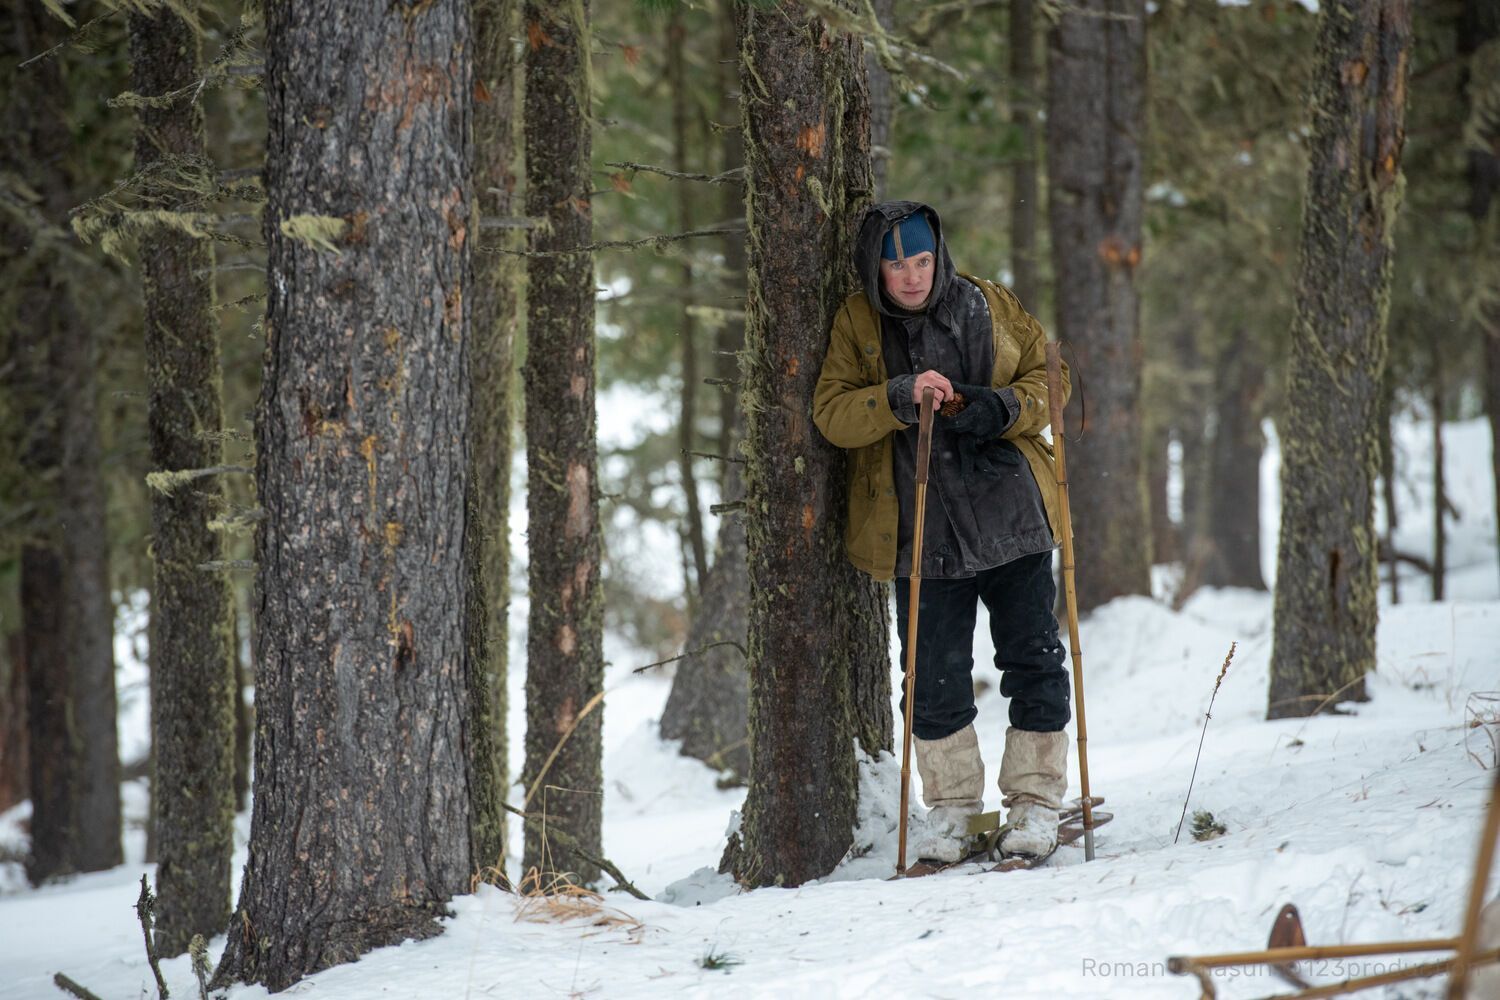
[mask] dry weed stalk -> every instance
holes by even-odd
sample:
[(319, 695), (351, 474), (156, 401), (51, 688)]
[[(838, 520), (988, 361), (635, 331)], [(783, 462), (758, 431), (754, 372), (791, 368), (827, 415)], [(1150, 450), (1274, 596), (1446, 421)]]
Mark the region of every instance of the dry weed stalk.
[(1217, 677), (1208, 708), (1205, 713), (1205, 720), (1203, 731), (1200, 735), (1200, 741), (1195, 759), (1194, 766), (1178, 827), (1174, 839), (1174, 845), (1178, 841), (1181, 832), (1197, 771), (1214, 701), (1229, 668), (1237, 646), (1233, 641)]

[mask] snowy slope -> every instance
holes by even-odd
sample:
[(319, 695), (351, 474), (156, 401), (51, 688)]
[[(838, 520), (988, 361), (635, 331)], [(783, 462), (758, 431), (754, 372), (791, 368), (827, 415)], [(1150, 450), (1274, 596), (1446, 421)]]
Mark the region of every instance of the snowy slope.
[[(869, 768), (861, 838), (869, 850), (819, 885), (741, 893), (714, 872), (731, 814), (744, 793), (715, 789), (712, 775), (655, 738), (655, 724), (671, 680), (665, 672), (629, 673), (648, 658), (611, 640), (606, 723), (605, 853), (655, 901), (608, 892), (602, 909), (574, 921), (548, 919), (533, 905), (488, 888), (458, 901), (446, 935), (389, 949), (314, 977), (290, 991), (325, 998), (503, 996), (951, 996), (1196, 998), (1197, 984), (1165, 973), (1167, 955), (1260, 948), (1281, 903), (1296, 902), (1314, 944), (1456, 934), (1492, 772), (1491, 727), (1469, 727), (1476, 709), (1495, 715), (1500, 695), (1500, 621), (1486, 427), (1476, 420), (1449, 427), (1450, 488), (1464, 519), (1452, 529), (1453, 601), (1424, 602), (1425, 584), (1407, 582), (1400, 607), (1383, 607), (1372, 699), (1348, 715), (1263, 722), (1271, 637), (1269, 594), (1202, 591), (1177, 612), (1141, 597), (1114, 602), (1086, 620), (1083, 632), (1092, 785), (1117, 818), (1099, 832), (1099, 858), (1085, 865), (1080, 848), (1065, 848), (1042, 870), (1002, 875), (950, 874), (902, 883), (884, 882), (894, 863), (895, 763), (888, 758)], [(129, 845), (131, 864), (34, 892), (0, 880), (0, 999), (58, 996), (51, 973), (62, 970), (107, 999), (153, 995), (132, 908), (140, 872), (139, 845)], [(1209, 809), (1229, 832), (1211, 842), (1173, 841), (1215, 679), (1231, 641), (1238, 649), (1213, 709), (1189, 810)], [(1402, 547), (1426, 552), (1431, 494), (1418, 467), (1429, 428), (1402, 428), (1412, 470), (1404, 487)], [(976, 677), (993, 683), (980, 702), (979, 734), (994, 775), (1006, 720), (983, 627), (976, 641)], [(1220, 979), (1220, 996), (1250, 997), (1279, 992), (1279, 982), (1254, 969)], [(1374, 961), (1314, 964), (1310, 978), (1326, 982), (1378, 970)], [(185, 959), (165, 965), (174, 994), (197, 995)], [(14, 845), (21, 808), (0, 819), (0, 844)], [(1430, 983), (1387, 992), (1390, 997), (1438, 996)], [(520, 741), (520, 678), (512, 697), (512, 735)], [(231, 998), (264, 997), (260, 988), (243, 988)]]

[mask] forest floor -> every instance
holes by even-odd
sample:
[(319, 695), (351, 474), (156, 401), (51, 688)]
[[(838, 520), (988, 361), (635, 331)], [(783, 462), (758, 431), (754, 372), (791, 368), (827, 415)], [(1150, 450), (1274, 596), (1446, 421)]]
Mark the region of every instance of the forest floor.
[[(718, 790), (713, 774), (654, 735), (671, 677), (665, 670), (631, 674), (646, 656), (611, 638), (605, 735), (605, 852), (653, 901), (611, 892), (570, 920), (553, 908), (486, 887), (456, 900), (445, 935), (386, 949), (312, 977), (286, 992), (323, 998), (434, 997), (858, 996), (1196, 998), (1198, 984), (1166, 973), (1167, 956), (1262, 948), (1278, 907), (1295, 902), (1313, 944), (1441, 937), (1457, 933), (1500, 736), (1500, 595), (1486, 425), (1471, 421), (1447, 426), (1449, 492), (1463, 518), (1449, 528), (1449, 601), (1429, 602), (1425, 578), (1407, 577), (1398, 607), (1383, 592), (1377, 670), (1369, 679), (1370, 701), (1310, 720), (1263, 721), (1271, 641), (1271, 596), (1253, 591), (1201, 590), (1175, 612), (1166, 601), (1130, 597), (1099, 609), (1083, 623), (1091, 782), (1116, 819), (1098, 832), (1098, 858), (1085, 864), (1081, 847), (1063, 848), (1040, 870), (999, 875), (956, 872), (905, 882), (887, 882), (895, 857), (896, 765), (889, 757), (866, 767), (858, 852), (826, 880), (798, 888), (742, 892), (714, 870), (743, 790)], [(130, 786), (125, 866), (36, 890), (26, 889), (17, 864), (0, 862), (0, 999), (61, 996), (50, 980), (60, 970), (108, 1000), (154, 994), (133, 909), (141, 872), (143, 793)], [(1432, 510), (1425, 444), (1431, 426), (1402, 424), (1401, 549), (1429, 554)], [(976, 641), (980, 739), (994, 777), (1007, 716), (983, 627)], [(1206, 809), (1227, 831), (1212, 840), (1174, 839), (1214, 683), (1232, 641), (1238, 648), (1213, 708), (1187, 813)], [(143, 723), (140, 669), (126, 642), (122, 656), (122, 742), (139, 747)], [(1259, 968), (1217, 979), (1221, 997), (1256, 997), (1281, 992), (1279, 982)], [(1321, 983), (1382, 970), (1393, 962), (1351, 960), (1305, 964), (1303, 974)], [(1275, 448), (1263, 468), (1268, 570), (1274, 568)], [(0, 849), (24, 850), (24, 805), (0, 817)], [(163, 964), (177, 997), (198, 995), (185, 957)], [(519, 764), (523, 689), (517, 676), (512, 693), (513, 768)], [(1438, 997), (1440, 987), (1431, 982), (1389, 989), (1387, 997)], [(237, 872), (242, 863), (249, 815), (241, 815)], [(232, 1000), (263, 997), (261, 988), (240, 988)], [(985, 806), (999, 807), (992, 783)]]

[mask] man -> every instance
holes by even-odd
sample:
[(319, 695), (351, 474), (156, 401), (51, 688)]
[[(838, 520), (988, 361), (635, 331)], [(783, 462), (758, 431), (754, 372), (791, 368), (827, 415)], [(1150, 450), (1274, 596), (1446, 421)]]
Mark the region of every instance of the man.
[(895, 579), (898, 634), (906, 658), (918, 407), (924, 388), (934, 389), (934, 406), (958, 414), (935, 416), (924, 533), (914, 708), (915, 753), (929, 815), (928, 834), (913, 844), (917, 857), (957, 861), (968, 849), (967, 820), (982, 809), (984, 771), (974, 725), (972, 640), (979, 600), (989, 612), (1002, 694), (1010, 699), (1010, 721), (998, 780), (1009, 827), (999, 846), (1005, 854), (1045, 855), (1056, 846), (1058, 815), (1066, 784), (1069, 681), (1053, 608), (1056, 593), (1051, 571), (1058, 493), (1050, 445), (1039, 435), (1049, 422), (1043, 330), (1006, 287), (955, 272), (936, 212), (925, 204), (893, 202), (873, 206), (863, 216), (853, 258), (865, 290), (849, 296), (837, 314), (814, 398), (813, 419), (830, 442), (849, 450), (847, 554), (855, 566), (879, 580)]

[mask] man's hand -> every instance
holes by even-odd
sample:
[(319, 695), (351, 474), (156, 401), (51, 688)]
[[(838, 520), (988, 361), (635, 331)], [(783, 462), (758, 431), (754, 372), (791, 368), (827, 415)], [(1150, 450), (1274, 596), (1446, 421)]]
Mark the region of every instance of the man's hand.
[(955, 387), (964, 397), (966, 405), (962, 412), (951, 419), (950, 426), (955, 433), (971, 435), (981, 439), (998, 438), (1011, 425), (1011, 414), (997, 391), (988, 387), (961, 384)]
[(943, 401), (953, 394), (953, 386), (947, 378), (935, 370), (927, 370), (917, 376), (913, 383), (912, 402), (920, 407), (923, 390), (929, 387), (934, 388), (933, 410), (939, 409)]

